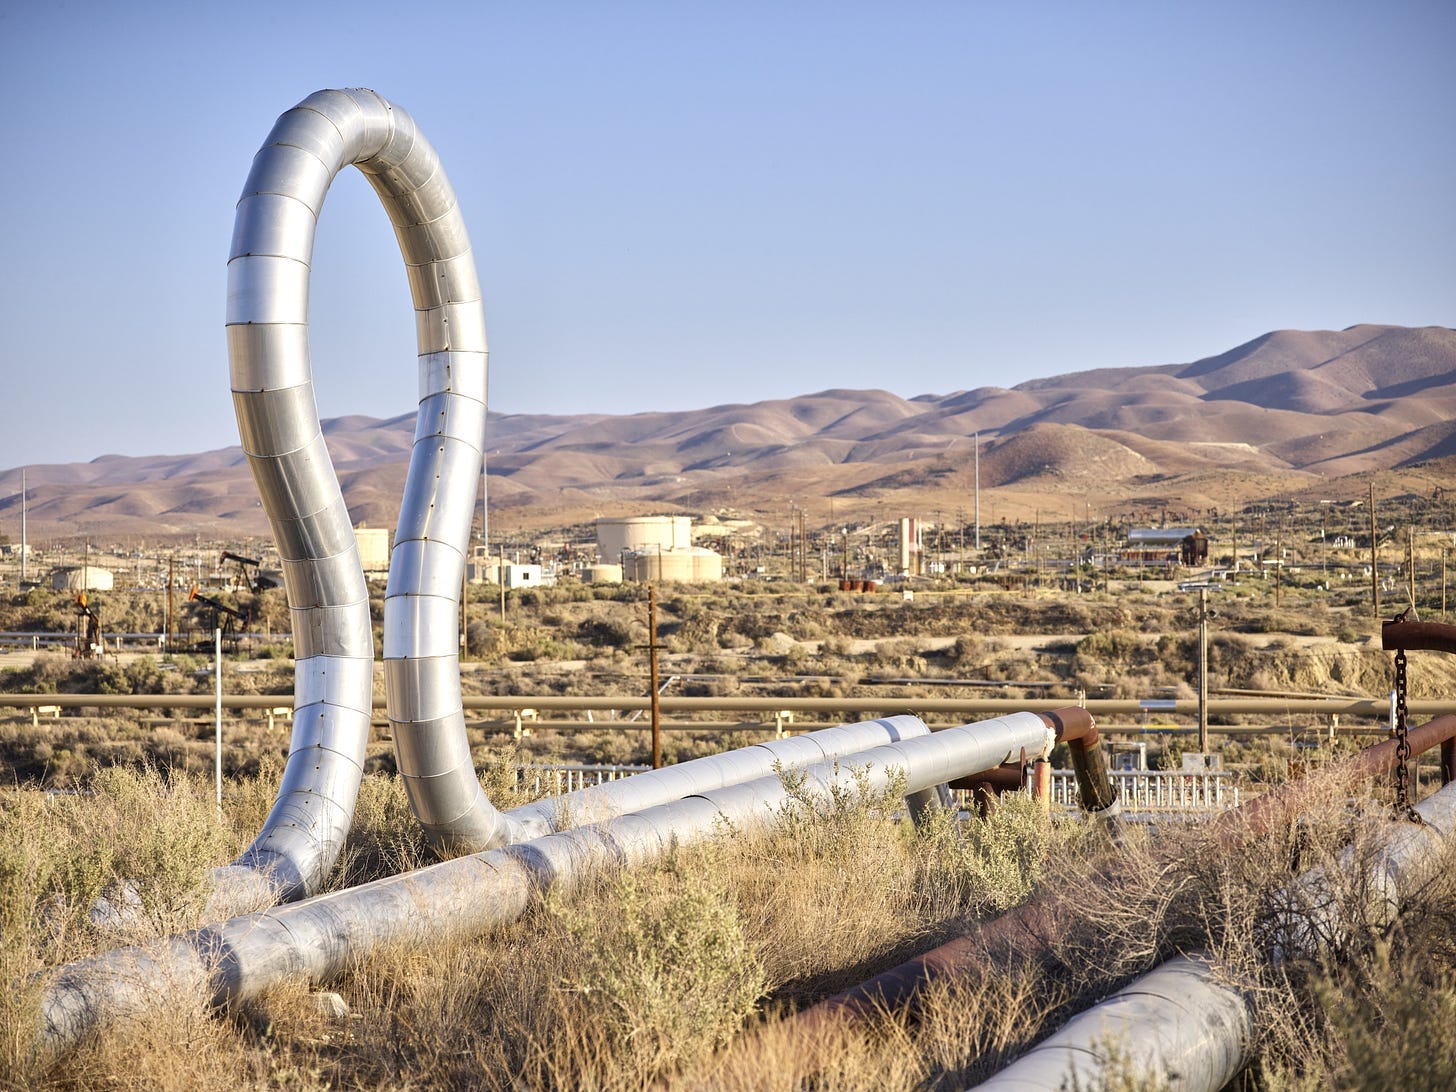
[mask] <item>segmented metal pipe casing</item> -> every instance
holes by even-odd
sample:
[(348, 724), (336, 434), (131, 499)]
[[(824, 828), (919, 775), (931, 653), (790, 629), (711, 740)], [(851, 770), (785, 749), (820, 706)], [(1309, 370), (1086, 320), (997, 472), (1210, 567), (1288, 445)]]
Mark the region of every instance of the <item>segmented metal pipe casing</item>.
[(1154, 1085), (1195, 1092), (1216, 1092), (1227, 1085), (1246, 1064), (1254, 1035), (1247, 1001), (1238, 991), (1219, 982), (1207, 956), (1175, 956), (1092, 1009), (1082, 1013), (1006, 1069), (976, 1087), (976, 1092), (1050, 1092), (1071, 1087), (1105, 1089), (1120, 1079), (1133, 1082), (1144, 1076)]
[(796, 736), (761, 742), (720, 754), (686, 761), (514, 808), (506, 814), (524, 828), (531, 837), (601, 821), (675, 801), (691, 795), (829, 761), (845, 759), (872, 748), (928, 734), (929, 730), (917, 716), (898, 715), (869, 721), (840, 725)]
[(367, 175), (391, 218), (406, 264), (415, 309), (419, 360), (420, 410), (385, 603), (386, 692), (402, 772), (416, 813), (433, 839), (484, 847), (505, 828), (476, 781), (460, 713), (456, 605), (484, 444), (487, 347), (477, 277), (458, 203), (436, 153), (407, 113), (367, 89), (318, 91), (280, 117), (255, 158), (237, 208), (228, 268), (227, 326), (233, 395), (242, 442), (280, 553), (294, 636), (296, 664), (294, 733), (278, 799), (258, 837), (236, 864), (264, 872), (283, 898), (310, 892), (336, 859), (352, 819), (370, 723), (374, 652), (368, 595), (352, 524), (322, 434), (314, 393), (308, 342), (308, 289), (317, 219), (333, 177), (351, 163)]
[(801, 768), (792, 791), (777, 774), (715, 788), (597, 823), (445, 862), (136, 947), (116, 949), (61, 968), (41, 998), (42, 1039), (56, 1049), (110, 1020), (162, 1004), (227, 1004), (291, 979), (323, 980), (388, 944), (440, 945), (472, 937), (518, 918), (542, 889), (567, 890), (603, 869), (634, 867), (679, 845), (692, 844), (722, 833), (761, 830), (776, 822), (790, 806), (828, 807), (897, 786), (910, 794), (1002, 763), (1024, 750), (1035, 754), (1050, 749), (1054, 734), (1037, 714), (1021, 713), (909, 738), (900, 739)]

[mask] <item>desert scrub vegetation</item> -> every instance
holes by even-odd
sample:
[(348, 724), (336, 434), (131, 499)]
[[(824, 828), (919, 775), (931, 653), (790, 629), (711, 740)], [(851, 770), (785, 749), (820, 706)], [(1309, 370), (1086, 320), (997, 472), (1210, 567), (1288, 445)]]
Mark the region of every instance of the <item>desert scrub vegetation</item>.
[[(137, 885), (145, 909), (129, 936), (166, 934), (196, 924), (198, 884), (207, 867), (229, 859), (266, 808), (276, 770), (234, 790), (218, 818), (205, 782), (118, 770), (98, 778), (92, 794), (56, 798), (16, 790), (0, 795), (0, 960), (18, 989), (0, 1001), (5, 1087), (315, 1088), (334, 1087), (637, 1089), (661, 1081), (665, 1087), (783, 1088), (798, 1049), (776, 1020), (1031, 898), (1052, 908), (1038, 946), (992, 952), (996, 973), (936, 984), (915, 1019), (887, 1018), (874, 1034), (846, 1041), (815, 1086), (836, 1089), (959, 1089), (995, 1071), (1069, 1014), (1178, 951), (1212, 950), (1229, 980), (1258, 1000), (1256, 1086), (1273, 1089), (1449, 1087), (1450, 1063), (1428, 1031), (1456, 1002), (1456, 856), (1413, 899), (1394, 928), (1363, 914), (1360, 885), (1337, 878), (1335, 897), (1351, 909), (1352, 926), (1326, 952), (1268, 961), (1292, 867), (1332, 866), (1343, 847), (1368, 845), (1368, 829), (1387, 807), (1330, 784), (1260, 838), (1228, 851), (1202, 826), (1109, 829), (1077, 819), (1053, 819), (1015, 795), (983, 819), (938, 819), (917, 830), (897, 816), (900, 785), (817, 798), (788, 778), (789, 800), (769, 830), (672, 848), (659, 862), (629, 872), (601, 873), (573, 892), (549, 893), (514, 925), (466, 944), (395, 949), (358, 964), (329, 987), (343, 1002), (288, 984), (225, 1015), (168, 1011), (90, 1042), (59, 1062), (29, 1055), (38, 970), (117, 942), (88, 918), (90, 902), (125, 878)], [(395, 779), (366, 776), (355, 832), (331, 884), (353, 883), (428, 861)], [(749, 1031), (762, 1035), (769, 1051), (748, 1071), (732, 1048)]]
[[(5, 1005), (3, 1035), (8, 1083), (18, 1086), (208, 1087), (337, 1086), (632, 1088), (706, 1067), (755, 1014), (814, 999), (901, 958), (931, 929), (937, 937), (984, 898), (983, 883), (945, 883), (955, 873), (1002, 875), (1006, 866), (978, 864), (949, 824), (921, 833), (896, 817), (898, 785), (865, 804), (840, 795), (824, 806), (797, 791), (770, 832), (677, 848), (654, 866), (599, 878), (574, 893), (546, 896), (526, 918), (493, 937), (441, 951), (400, 950), (359, 966), (335, 986), (351, 1006), (348, 1019), (323, 1015), (313, 994), (283, 987), (228, 1018), (209, 1020), (176, 1011), (99, 1039), (51, 1067), (26, 1053), (35, 1006), (34, 972), (109, 947), (119, 939), (88, 919), (95, 897), (128, 880), (146, 894), (147, 910), (125, 939), (175, 932), (195, 924), (201, 881), (208, 867), (229, 860), (247, 838), (245, 826), (261, 820), (276, 769), (262, 776), (230, 793), (228, 813), (218, 818), (204, 782), (117, 770), (96, 775), (91, 793), (60, 797), (16, 789), (4, 794), (3, 944), (9, 980), (33, 983)], [(428, 860), (396, 780), (366, 776), (354, 831), (331, 886), (362, 881)], [(1046, 825), (1023, 864), (1031, 869), (1061, 841), (1037, 810), (1011, 806), (1003, 814), (1018, 827)], [(1021, 864), (1014, 885), (997, 902), (1014, 902), (1030, 883)], [(942, 845), (934, 870), (916, 863)]]

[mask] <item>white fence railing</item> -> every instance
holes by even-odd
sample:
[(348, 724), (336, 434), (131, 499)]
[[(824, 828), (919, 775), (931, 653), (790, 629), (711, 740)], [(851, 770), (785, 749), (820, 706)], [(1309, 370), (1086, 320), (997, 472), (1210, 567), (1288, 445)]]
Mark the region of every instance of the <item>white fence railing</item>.
[[(1240, 790), (1229, 771), (1158, 771), (1136, 770), (1109, 772), (1125, 812), (1212, 812), (1240, 806)], [(546, 764), (525, 764), (515, 768), (516, 787), (541, 795), (555, 795), (610, 782), (651, 768), (644, 765)], [(1051, 777), (1051, 804), (1065, 810), (1075, 810), (1080, 804), (1075, 774), (1070, 770), (1054, 770)], [(969, 794), (959, 794), (967, 797), (959, 803), (970, 806)]]
[(556, 795), (598, 785), (651, 769), (644, 765), (603, 765), (583, 764), (569, 765), (526, 764), (515, 768), (516, 787), (540, 795)]
[[(1123, 810), (1127, 812), (1218, 811), (1240, 806), (1240, 791), (1230, 771), (1133, 770), (1129, 771), (1110, 771), (1109, 776), (1117, 792)], [(1054, 806), (1073, 808), (1078, 806), (1079, 798), (1075, 776), (1071, 770), (1058, 770), (1052, 772), (1051, 797)]]

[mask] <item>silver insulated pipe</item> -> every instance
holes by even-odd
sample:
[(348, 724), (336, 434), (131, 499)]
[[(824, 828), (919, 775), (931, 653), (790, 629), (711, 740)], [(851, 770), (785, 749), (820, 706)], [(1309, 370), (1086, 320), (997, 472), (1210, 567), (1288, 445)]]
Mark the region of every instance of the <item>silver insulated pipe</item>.
[(43, 1042), (57, 1050), (112, 1019), (166, 1005), (226, 1005), (290, 980), (324, 981), (389, 944), (440, 945), (476, 937), (519, 918), (538, 894), (547, 890), (570, 891), (593, 876), (654, 860), (675, 846), (700, 842), (731, 830), (740, 834), (772, 827), (793, 799), (821, 806), (877, 795), (893, 785), (910, 794), (1000, 765), (1021, 753), (1049, 752), (1056, 734), (1035, 714), (1021, 713), (907, 738), (899, 724), (879, 722), (879, 729), (851, 726), (872, 736), (884, 733), (896, 740), (801, 768), (792, 794), (778, 774), (716, 787), (571, 830), (543, 835), (521, 844), (470, 855), (134, 947), (116, 949), (60, 968), (43, 992), (40, 1005)]
[(263, 886), (282, 899), (311, 893), (336, 859), (351, 822), (369, 730), (374, 652), (368, 596), (351, 521), (325, 445), (314, 396), (307, 335), (308, 286), (317, 218), (334, 175), (353, 163), (377, 190), (393, 224), (405, 259), (416, 315), (421, 403), (385, 603), (386, 694), (401, 771), (413, 809), (436, 845), (481, 848), (505, 841), (509, 826), (487, 802), (474, 773), (464, 732), (458, 672), (457, 601), (485, 436), (486, 345), (479, 289), (463, 219), (437, 155), (408, 114), (368, 89), (318, 91), (281, 116), (255, 157), (237, 208), (228, 269), (227, 327), (232, 389), (242, 442), (282, 560), (296, 655), (294, 730), (279, 796), (258, 838), (219, 881), (237, 899)]

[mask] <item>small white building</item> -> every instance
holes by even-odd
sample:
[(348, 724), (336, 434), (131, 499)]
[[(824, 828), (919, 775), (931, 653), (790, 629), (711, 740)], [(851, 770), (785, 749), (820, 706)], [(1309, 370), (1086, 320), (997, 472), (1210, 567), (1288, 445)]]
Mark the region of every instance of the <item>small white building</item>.
[(531, 588), (541, 586), (543, 582), (543, 570), (540, 564), (524, 564), (507, 562), (504, 568), (504, 585), (506, 589)]

